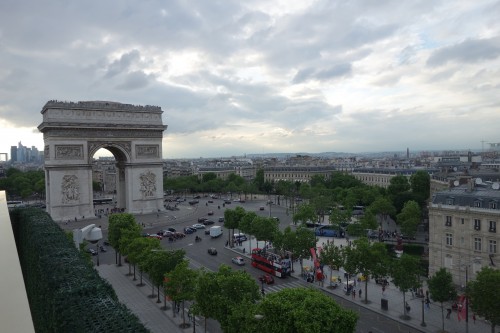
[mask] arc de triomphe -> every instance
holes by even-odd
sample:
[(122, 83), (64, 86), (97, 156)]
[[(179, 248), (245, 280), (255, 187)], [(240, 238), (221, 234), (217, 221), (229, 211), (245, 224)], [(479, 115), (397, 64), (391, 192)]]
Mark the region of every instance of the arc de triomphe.
[(45, 174), (47, 211), (55, 221), (94, 216), (92, 177), (92, 162), (94, 154), (103, 147), (108, 150), (115, 156), (117, 173), (116, 186), (116, 195), (117, 207), (122, 208), (131, 213), (145, 213), (163, 210), (163, 184), (162, 143), (163, 131), (168, 127), (162, 123), (162, 109), (156, 106), (140, 106), (104, 101), (70, 102), (48, 101), (42, 109), (43, 121), (38, 127), (44, 137)]

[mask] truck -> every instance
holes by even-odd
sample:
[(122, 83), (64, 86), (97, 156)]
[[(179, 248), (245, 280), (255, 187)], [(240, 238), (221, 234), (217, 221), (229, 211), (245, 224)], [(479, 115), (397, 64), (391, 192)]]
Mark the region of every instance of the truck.
[(210, 235), (212, 238), (216, 238), (221, 236), (222, 234), (222, 227), (220, 226), (214, 226), (210, 228)]

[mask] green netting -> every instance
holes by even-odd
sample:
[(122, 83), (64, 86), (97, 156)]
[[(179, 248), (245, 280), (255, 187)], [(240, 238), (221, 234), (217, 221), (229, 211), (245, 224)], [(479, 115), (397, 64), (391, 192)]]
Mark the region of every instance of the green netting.
[(11, 217), (26, 288), (36, 332), (148, 332), (135, 315), (119, 302), (111, 285), (102, 279), (80, 252), (75, 248), (73, 242), (67, 237), (62, 229), (44, 212), (38, 209), (20, 209), (12, 212)]

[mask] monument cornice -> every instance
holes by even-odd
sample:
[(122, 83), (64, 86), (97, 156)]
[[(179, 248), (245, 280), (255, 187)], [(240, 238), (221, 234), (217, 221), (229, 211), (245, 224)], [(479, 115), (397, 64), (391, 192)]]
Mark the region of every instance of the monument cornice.
[(38, 128), (44, 135), (44, 137), (51, 138), (59, 137), (60, 138), (80, 138), (91, 139), (114, 138), (162, 138), (164, 129), (138, 128), (131, 129), (121, 128), (111, 128), (107, 127), (103, 128), (89, 128), (55, 127), (49, 127), (45, 128)]

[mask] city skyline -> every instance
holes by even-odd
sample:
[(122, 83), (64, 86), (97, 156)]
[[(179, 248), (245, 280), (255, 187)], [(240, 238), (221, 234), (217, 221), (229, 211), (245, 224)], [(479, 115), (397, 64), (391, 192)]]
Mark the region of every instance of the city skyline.
[(201, 0), (137, 3), (126, 3), (118, 1), (62, 4), (51, 0), (42, 3), (30, 0), (20, 2), (8, 0), (0, 3), (0, 79), (0, 153), (10, 153), (10, 147), (20, 141), (26, 146), (43, 150), (43, 137), (36, 127), (42, 122), (41, 109), (48, 100), (79, 101), (103, 100), (140, 105), (158, 105), (164, 110), (163, 123), (169, 126), (163, 137), (163, 159), (234, 156), (249, 154), (344, 152), (353, 154), (379, 151), (470, 150), (481, 151), (489, 143), (500, 142), (495, 124), (500, 123), (500, 20), (500, 4), (496, 1), (379, 1), (371, 4), (362, 1), (290, 3), (286, 0), (207, 3)]

